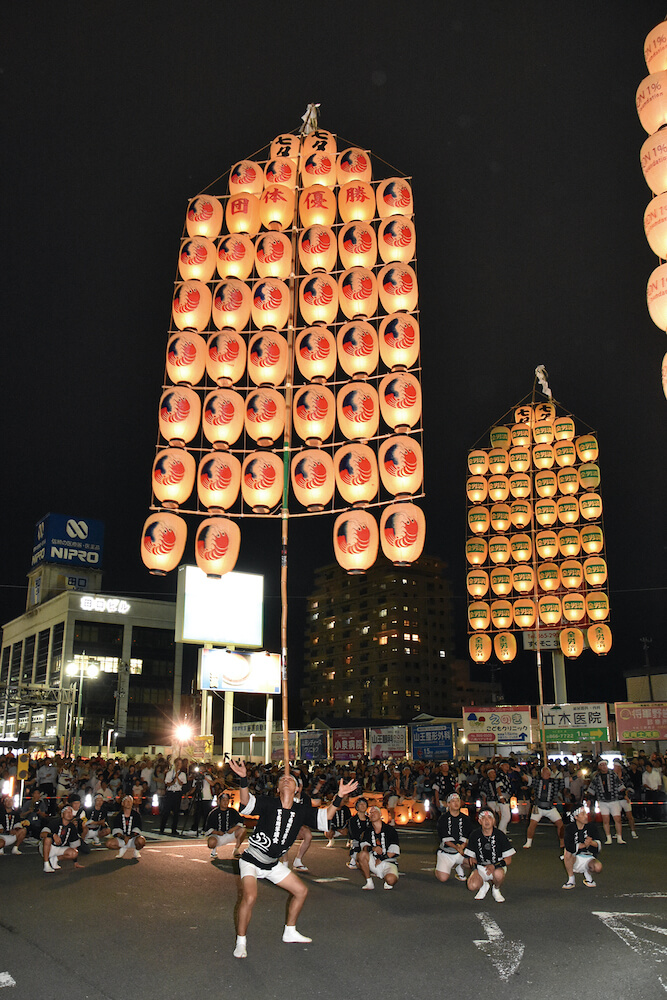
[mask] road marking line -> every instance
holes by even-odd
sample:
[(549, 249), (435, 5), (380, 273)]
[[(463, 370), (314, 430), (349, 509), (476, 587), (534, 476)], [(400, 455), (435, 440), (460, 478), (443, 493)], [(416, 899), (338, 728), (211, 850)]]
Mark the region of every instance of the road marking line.
[(506, 982), (517, 970), (524, 954), (525, 946), (522, 942), (506, 940), (498, 924), (486, 912), (479, 912), (475, 914), (482, 924), (488, 939), (473, 940), (474, 944), (489, 957), (496, 968), (501, 979)]
[(8, 972), (0, 973), (0, 988), (7, 987), (16, 986), (16, 982)]

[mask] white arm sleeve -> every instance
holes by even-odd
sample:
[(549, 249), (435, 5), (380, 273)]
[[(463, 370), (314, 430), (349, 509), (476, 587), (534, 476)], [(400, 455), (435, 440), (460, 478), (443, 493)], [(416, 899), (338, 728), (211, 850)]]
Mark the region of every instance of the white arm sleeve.
[(240, 815), (253, 815), (256, 803), (256, 797), (251, 793), (249, 793), (249, 798), (248, 802), (244, 807), (239, 810)]

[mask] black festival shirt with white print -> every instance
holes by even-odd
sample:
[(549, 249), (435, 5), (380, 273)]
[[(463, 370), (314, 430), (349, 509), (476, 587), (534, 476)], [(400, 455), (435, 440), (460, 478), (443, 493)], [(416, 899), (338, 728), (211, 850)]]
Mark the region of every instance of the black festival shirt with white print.
[(501, 831), (495, 829), (489, 837), (484, 836), (481, 827), (472, 832), (465, 850), (465, 855), (475, 860), (478, 865), (484, 866), (491, 864), (498, 866), (503, 865), (506, 859), (516, 853), (506, 835)]
[(350, 840), (358, 846), (359, 846), (369, 830), (370, 822), (369, 818), (362, 818), (359, 814), (355, 814), (349, 821), (348, 829)]
[(115, 816), (112, 821), (112, 829), (121, 831), (122, 835), (126, 837), (134, 837), (141, 832), (142, 823), (140, 815), (137, 810), (132, 810), (127, 817), (122, 811)]
[(447, 811), (438, 818), (437, 831), (440, 844), (440, 849), (447, 853), (458, 853), (454, 845), (467, 842), (473, 829), (473, 825), (469, 817), (461, 812), (458, 816), (453, 816)]
[(225, 809), (217, 808), (211, 811), (207, 818), (205, 828), (221, 834), (227, 833), (234, 827), (243, 823), (240, 814), (234, 809), (228, 807)]
[(3, 807), (0, 811), (0, 827), (4, 833), (10, 833), (12, 829), (20, 824), (20, 819), (18, 811), (12, 810), (6, 811)]
[(67, 846), (79, 840), (79, 832), (73, 823), (64, 824), (58, 816), (48, 822), (44, 828), (50, 830), (53, 835), (57, 835), (60, 838), (61, 844), (56, 846)]
[(318, 808), (295, 802), (289, 809), (283, 807), (279, 799), (263, 796), (256, 799), (254, 795), (250, 794), (248, 803), (241, 811), (241, 815), (258, 815), (258, 820), (254, 830), (249, 837), (243, 859), (265, 869), (272, 868), (280, 858), (285, 855), (297, 838), (300, 828), (305, 825), (318, 830)]
[(562, 795), (564, 788), (564, 779), (561, 777), (553, 777), (548, 779), (544, 779), (540, 777), (532, 777), (530, 785), (534, 793), (535, 804), (542, 808), (549, 808), (553, 807), (557, 795)]
[[(370, 847), (370, 851), (377, 861), (387, 861), (389, 854), (398, 855), (400, 851), (398, 834), (395, 828), (383, 822), (379, 832), (375, 830), (372, 824), (369, 824), (369, 828), (361, 841), (361, 848)], [(381, 853), (376, 852), (379, 847)]]
[[(566, 825), (564, 836), (564, 845), (566, 850), (572, 854), (582, 853), (594, 855), (598, 855), (600, 848), (600, 837), (597, 825), (593, 822), (587, 823), (580, 829), (575, 821)], [(591, 845), (586, 846), (584, 841), (588, 838), (596, 842)]]

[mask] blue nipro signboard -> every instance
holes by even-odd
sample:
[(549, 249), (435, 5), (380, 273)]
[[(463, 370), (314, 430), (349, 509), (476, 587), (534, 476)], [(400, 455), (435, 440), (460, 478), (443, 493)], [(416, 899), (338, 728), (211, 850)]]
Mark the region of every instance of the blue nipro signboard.
[(412, 749), (414, 760), (440, 760), (451, 759), (453, 752), (453, 736), (451, 724), (440, 724), (430, 725), (412, 725)]
[(44, 563), (53, 563), (101, 568), (104, 542), (104, 525), (103, 521), (49, 513), (36, 524), (31, 564), (32, 568)]

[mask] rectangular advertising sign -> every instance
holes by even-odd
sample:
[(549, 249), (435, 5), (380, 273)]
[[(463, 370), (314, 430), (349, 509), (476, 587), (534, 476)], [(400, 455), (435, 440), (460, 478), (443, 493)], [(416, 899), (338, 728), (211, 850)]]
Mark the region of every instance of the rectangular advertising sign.
[(412, 725), (412, 753), (415, 760), (448, 760), (452, 758), (453, 752), (453, 728), (451, 724), (440, 724), (436, 725)]
[(390, 757), (396, 757), (401, 758), (405, 757), (407, 749), (406, 738), (408, 729), (404, 726), (393, 726), (391, 727), (373, 728), (369, 729), (369, 755), (371, 759), (386, 759)]
[(365, 732), (363, 728), (357, 729), (341, 729), (332, 731), (332, 742), (333, 756), (334, 760), (340, 760), (345, 761), (358, 758), (364, 754), (365, 750)]
[(560, 706), (538, 706), (538, 714), (544, 725), (546, 742), (606, 741), (609, 737), (607, 710), (606, 703), (599, 704), (568, 704)]
[(472, 706), (463, 708), (463, 720), (464, 734), (470, 744), (527, 744), (531, 742), (531, 717), (530, 706), (496, 706), (488, 707)]
[[(272, 748), (271, 759), (275, 761), (284, 759), (284, 748), (282, 731), (272, 733)], [(296, 756), (296, 731), (289, 731), (288, 736), (288, 740), (289, 756), (291, 761), (295, 760)]]
[(92, 519), (49, 513), (36, 524), (31, 564), (32, 568), (42, 563), (56, 563), (100, 569), (102, 565), (104, 538), (104, 522)]
[(615, 703), (615, 709), (617, 736), (618, 741), (650, 740), (667, 740), (667, 702), (650, 702), (648, 703)]
[(303, 760), (319, 761), (327, 758), (327, 731), (317, 730), (301, 732), (299, 736), (299, 757)]
[(280, 655), (276, 653), (259, 652), (241, 655), (217, 648), (207, 649), (200, 649), (200, 661), (198, 686), (201, 690), (220, 691), (235, 691), (248, 693), (279, 694), (281, 690), (280, 665)]

